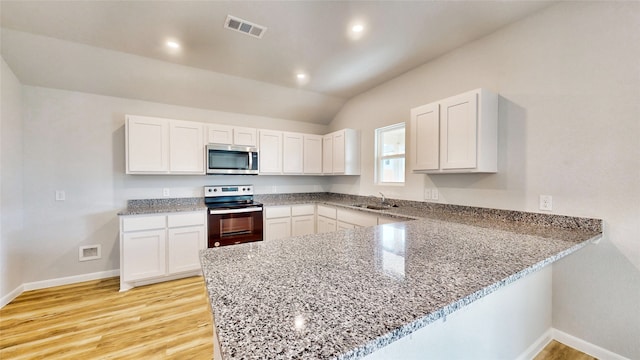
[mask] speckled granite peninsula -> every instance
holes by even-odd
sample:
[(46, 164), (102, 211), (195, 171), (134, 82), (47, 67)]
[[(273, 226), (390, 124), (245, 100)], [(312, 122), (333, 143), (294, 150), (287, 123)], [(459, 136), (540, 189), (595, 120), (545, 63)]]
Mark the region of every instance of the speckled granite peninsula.
[[(417, 208), (406, 202), (396, 210), (384, 211), (422, 219), (367, 228), (202, 250), (201, 260), (222, 359), (358, 359), (394, 342), (543, 267), (601, 238), (601, 222), (596, 220), (463, 207)], [(346, 200), (318, 198), (301, 200), (307, 202), (353, 203), (351, 198)], [(296, 203), (298, 199), (261, 199), (268, 204)]]

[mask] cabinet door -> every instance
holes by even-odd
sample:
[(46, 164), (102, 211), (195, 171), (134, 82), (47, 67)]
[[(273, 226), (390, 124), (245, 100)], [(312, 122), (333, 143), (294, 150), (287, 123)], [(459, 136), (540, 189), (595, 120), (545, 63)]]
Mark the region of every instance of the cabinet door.
[(442, 169), (462, 169), (475, 168), (477, 164), (477, 92), (470, 92), (446, 99), (441, 102), (441, 136), (440, 159)]
[(229, 145), (233, 144), (233, 126), (220, 125), (216, 124), (211, 124), (207, 126), (207, 135), (208, 143), (213, 144), (225, 144)]
[(291, 236), (291, 217), (286, 218), (270, 219), (265, 220), (264, 225), (265, 236), (265, 240), (272, 240), (282, 238), (286, 238)]
[(251, 146), (255, 147), (257, 144), (257, 129), (253, 128), (239, 127), (235, 127), (233, 134), (233, 141), (235, 145), (247, 146)]
[(336, 220), (328, 218), (322, 216), (318, 216), (317, 221), (317, 233), (320, 233), (333, 232), (337, 230), (336, 224)]
[(166, 230), (159, 230), (145, 231), (126, 233), (123, 234), (123, 247), (121, 250), (123, 254), (121, 268), (124, 281), (133, 281), (153, 278), (166, 275)]
[(411, 110), (410, 136), (411, 148), (411, 158), (412, 170), (436, 170), (439, 168), (440, 130), (440, 122), (439, 105), (435, 103), (418, 107)]
[(304, 149), (303, 172), (306, 174), (321, 174), (323, 171), (322, 167), (323, 163), (323, 137), (318, 135), (304, 135)]
[(204, 154), (203, 131), (203, 125), (200, 123), (184, 121), (170, 120), (170, 171), (175, 173), (204, 174)]
[(313, 215), (306, 215), (302, 216), (296, 216), (291, 218), (292, 232), (292, 236), (312, 234), (316, 233), (315, 232), (315, 224)]
[(336, 225), (337, 230), (343, 230), (352, 229), (356, 228), (356, 226), (352, 224), (346, 223), (341, 221), (337, 221), (337, 227)]
[(169, 169), (169, 127), (167, 119), (138, 116), (127, 116), (126, 129), (126, 173), (166, 173)]
[(260, 133), (259, 162), (259, 172), (262, 174), (282, 174), (282, 132), (268, 131), (261, 130)]
[(333, 174), (333, 135), (332, 134), (323, 137), (322, 156), (322, 174)]
[(173, 274), (182, 272), (200, 270), (199, 250), (204, 249), (206, 245), (205, 229), (204, 226), (193, 226), (195, 227), (175, 228), (168, 229), (168, 255), (169, 261), (168, 268), (169, 274)]
[(333, 173), (341, 174), (345, 172), (345, 144), (346, 140), (344, 131), (338, 131), (333, 136)]
[(288, 174), (303, 174), (303, 134), (285, 132), (283, 135), (283, 173)]

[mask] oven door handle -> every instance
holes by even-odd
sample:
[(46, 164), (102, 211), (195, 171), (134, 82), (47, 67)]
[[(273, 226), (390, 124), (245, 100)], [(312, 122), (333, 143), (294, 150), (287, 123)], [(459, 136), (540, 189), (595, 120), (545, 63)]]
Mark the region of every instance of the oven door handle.
[(226, 209), (216, 210), (210, 209), (210, 210), (209, 214), (214, 215), (221, 215), (237, 213), (259, 212), (263, 210), (262, 207), (247, 207), (249, 208), (233, 209)]

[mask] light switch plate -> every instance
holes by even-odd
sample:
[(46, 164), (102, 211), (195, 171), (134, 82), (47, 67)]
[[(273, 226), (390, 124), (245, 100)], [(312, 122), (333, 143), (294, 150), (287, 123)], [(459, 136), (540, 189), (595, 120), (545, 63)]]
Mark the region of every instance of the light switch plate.
[(431, 196), (432, 200), (438, 200), (439, 198), (439, 193), (437, 188), (433, 188), (431, 192)]
[(165, 197), (169, 197), (170, 195), (170, 189), (168, 188), (163, 188), (163, 196)]
[(56, 190), (55, 193), (55, 200), (58, 201), (65, 201), (66, 199), (66, 195), (64, 190)]
[(424, 200), (430, 200), (431, 198), (431, 189), (427, 188), (425, 188), (424, 191)]

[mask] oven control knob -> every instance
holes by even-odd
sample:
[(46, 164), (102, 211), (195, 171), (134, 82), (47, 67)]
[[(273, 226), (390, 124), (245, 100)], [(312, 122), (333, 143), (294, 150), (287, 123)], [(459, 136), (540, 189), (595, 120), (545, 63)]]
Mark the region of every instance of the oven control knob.
[(247, 189), (246, 188), (242, 188), (242, 191), (246, 191)]
[(219, 190), (216, 188), (214, 188), (213, 191), (216, 192)]

